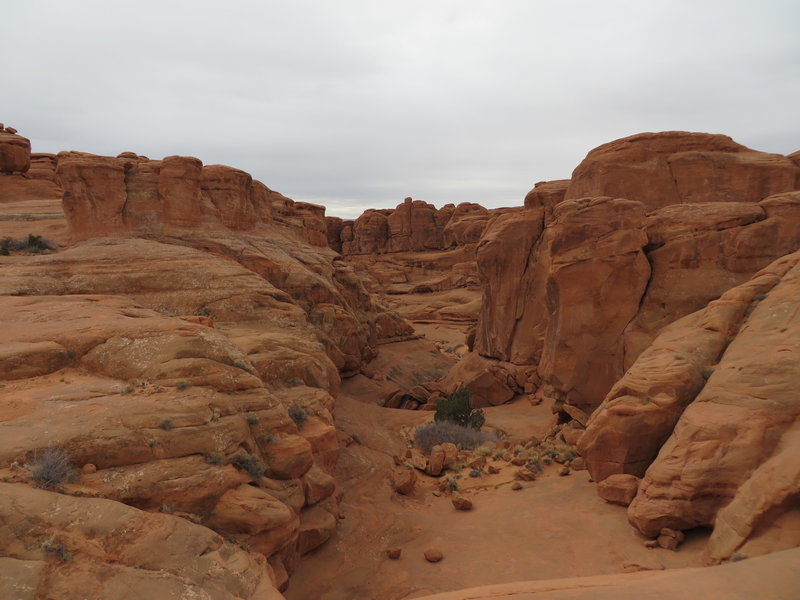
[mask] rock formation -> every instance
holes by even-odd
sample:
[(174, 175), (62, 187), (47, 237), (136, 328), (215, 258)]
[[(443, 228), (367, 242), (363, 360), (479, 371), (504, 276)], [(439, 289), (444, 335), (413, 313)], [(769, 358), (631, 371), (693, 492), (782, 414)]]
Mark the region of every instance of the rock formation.
[[(156, 162), (129, 152), (114, 158), (71, 152), (34, 161), (40, 173), (55, 169), (73, 242), (59, 253), (1, 257), (0, 311), (4, 336), (0, 349), (0, 475), (10, 490), (0, 511), (0, 523), (11, 523), (23, 516), (31, 525), (0, 528), (0, 545), (11, 568), (27, 572), (33, 588), (70, 596), (80, 577), (94, 579), (97, 596), (112, 595), (122, 585), (158, 595), (204, 591), (222, 598), (279, 598), (300, 556), (325, 542), (337, 526), (340, 492), (332, 475), (340, 451), (332, 415), (341, 375), (353, 374), (376, 355), (378, 341), (410, 335), (411, 329), (402, 319), (373, 301), (352, 269), (324, 244), (324, 209), (284, 198), (235, 168), (203, 165), (198, 159), (174, 156)], [(35, 521), (37, 511), (49, 503), (67, 507), (71, 515), (107, 511), (109, 520), (95, 524), (113, 537), (116, 551), (105, 551), (83, 516), (74, 523)], [(47, 484), (67, 496), (28, 488), (54, 448), (63, 453), (75, 475)], [(190, 548), (145, 556), (141, 553), (161, 535), (193, 540)], [(59, 568), (49, 556), (69, 556), (69, 568)], [(148, 579), (154, 569), (168, 574), (157, 581)], [(19, 174), (2, 175), (0, 188)], [(224, 541), (212, 529), (246, 550)]]
[(735, 551), (751, 556), (800, 545), (800, 534), (789, 523), (796, 518), (796, 505), (800, 495), (800, 473), (797, 459), (800, 406), (796, 393), (800, 346), (800, 321), (797, 310), (798, 286), (800, 282), (800, 251), (776, 261), (744, 284), (732, 289), (706, 307), (667, 326), (614, 387), (591, 418), (578, 446), (594, 479), (600, 481), (616, 473), (645, 476), (629, 508), (629, 519), (643, 534), (653, 536), (665, 527), (684, 531), (700, 525), (714, 528), (704, 556), (710, 564), (731, 558)]
[[(800, 170), (790, 158), (751, 151), (723, 136), (670, 132), (662, 134), (642, 134), (598, 147), (576, 169), (568, 188), (563, 181), (539, 184), (529, 193), (525, 211), (501, 215), (489, 223), (478, 246), (477, 259), (484, 295), (473, 349), (505, 373), (514, 366), (537, 366), (537, 374), (526, 382), (542, 397), (568, 403), (590, 412), (664, 326), (708, 303), (770, 263), (800, 247)], [(563, 193), (566, 200), (554, 206)], [(462, 379), (457, 372), (450, 379)]]

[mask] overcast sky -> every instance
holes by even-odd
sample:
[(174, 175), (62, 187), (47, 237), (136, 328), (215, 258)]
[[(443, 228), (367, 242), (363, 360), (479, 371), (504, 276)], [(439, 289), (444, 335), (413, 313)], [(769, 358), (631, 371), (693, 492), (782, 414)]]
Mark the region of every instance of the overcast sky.
[(724, 133), (755, 149), (786, 154), (800, 149), (800, 2), (796, 0), (629, 1), (439, 0), (130, 1), (19, 1), (2, 3), (0, 120), (31, 139), (35, 153), (72, 149), (114, 155), (129, 150), (155, 158), (179, 153), (244, 169), (271, 188), (297, 200), (325, 204), (330, 214), (353, 218), (367, 207), (393, 207), (408, 195), (436, 204), (475, 201), (491, 207), (518, 205), (536, 181), (568, 177), (589, 150), (602, 143), (642, 131), (683, 130)]

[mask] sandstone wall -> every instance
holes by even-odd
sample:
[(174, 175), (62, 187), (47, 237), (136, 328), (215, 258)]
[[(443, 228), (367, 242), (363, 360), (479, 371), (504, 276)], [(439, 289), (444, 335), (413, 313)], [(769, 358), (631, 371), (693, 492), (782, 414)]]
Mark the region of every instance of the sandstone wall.
[(578, 445), (594, 480), (599, 481), (619, 472), (644, 477), (628, 511), (630, 522), (646, 535), (655, 536), (664, 527), (683, 530), (699, 526), (714, 527), (704, 554), (706, 563), (730, 559), (735, 552), (749, 557), (799, 545), (795, 508), (800, 495), (800, 465), (798, 461), (800, 409), (797, 393), (800, 358), (800, 322), (797, 309), (798, 287), (800, 283), (800, 252), (777, 260), (746, 283), (732, 289), (702, 309), (667, 326), (612, 389), (590, 419)]
[(485, 231), (478, 246), (477, 259), (483, 286), (483, 299), (474, 349), (488, 359), (516, 365), (538, 365), (538, 375), (529, 381), (541, 395), (591, 411), (664, 326), (704, 306), (776, 259), (800, 247), (800, 197), (797, 166), (790, 158), (751, 151), (723, 136), (669, 132), (665, 134), (642, 134), (607, 144), (589, 153), (564, 192), (567, 200), (552, 206), (565, 188), (565, 181), (540, 184), (529, 194), (528, 210), (495, 219)]
[(328, 217), (326, 224), (329, 247), (346, 256), (356, 255), (430, 251), (451, 249), (460, 246), (477, 243), (488, 222), (492, 211), (474, 203), (448, 204), (437, 210), (432, 204), (406, 198), (403, 203), (392, 209), (369, 209), (353, 221)]

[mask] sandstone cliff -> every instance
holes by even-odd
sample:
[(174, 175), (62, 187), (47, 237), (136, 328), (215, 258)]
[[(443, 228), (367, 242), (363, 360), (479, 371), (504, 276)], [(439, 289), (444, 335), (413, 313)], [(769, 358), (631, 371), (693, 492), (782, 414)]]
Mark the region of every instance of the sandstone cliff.
[(797, 310), (798, 286), (800, 282), (800, 253), (796, 252), (774, 262), (743, 285), (733, 288), (701, 310), (687, 316), (666, 327), (613, 388), (591, 418), (578, 446), (594, 479), (600, 481), (615, 473), (628, 473), (644, 478), (628, 511), (630, 522), (646, 535), (655, 536), (664, 527), (683, 530), (699, 526), (714, 527), (704, 555), (708, 564), (730, 559), (736, 551), (742, 556), (753, 556), (800, 545), (797, 523), (797, 503), (800, 498), (800, 464), (797, 459), (800, 406), (797, 395), (800, 354), (800, 321)]
[[(325, 245), (323, 208), (291, 201), (234, 168), (204, 165), (195, 158), (171, 157), (156, 162), (128, 152), (115, 158), (68, 152), (46, 160), (54, 168), (72, 241), (57, 253), (0, 257), (3, 273), (0, 289), (3, 339), (0, 345), (0, 476), (8, 489), (0, 514), (0, 543), (10, 569), (25, 574), (33, 594), (75, 595), (79, 581), (88, 579), (96, 596), (118, 596), (120, 588), (163, 597), (180, 597), (203, 590), (220, 598), (278, 598), (300, 556), (325, 542), (337, 527), (339, 492), (333, 474), (339, 451), (333, 416), (340, 375), (355, 373), (376, 354), (378, 341), (410, 335), (408, 323), (373, 301), (352, 269)], [(55, 450), (70, 466), (61, 479), (45, 486), (63, 494), (29, 489), (43, 463)], [(144, 554), (162, 536), (190, 547)], [(66, 509), (75, 519), (48, 518), (50, 505)], [(9, 183), (13, 203), (16, 173), (0, 176), (0, 188)]]
[[(483, 298), (474, 345), (476, 353), (508, 374), (520, 366), (536, 366), (536, 374), (516, 383), (518, 388), (537, 389), (539, 396), (565, 402), (590, 412), (664, 326), (699, 308), (750, 277), (773, 260), (800, 248), (800, 169), (790, 158), (751, 151), (723, 136), (670, 132), (633, 136), (594, 149), (576, 169), (568, 186), (562, 181), (536, 185), (526, 200), (527, 210), (498, 217), (489, 224), (478, 245), (477, 260), (483, 287)], [(508, 386), (505, 376), (497, 378), (499, 387)], [(564, 193), (566, 200), (554, 205)], [(457, 372), (452, 379), (464, 380)]]

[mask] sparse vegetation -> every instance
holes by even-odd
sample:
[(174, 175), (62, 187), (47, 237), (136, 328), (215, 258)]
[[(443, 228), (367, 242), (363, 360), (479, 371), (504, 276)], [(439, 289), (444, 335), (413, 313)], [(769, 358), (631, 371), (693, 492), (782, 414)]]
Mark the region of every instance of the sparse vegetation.
[(56, 248), (50, 241), (45, 239), (41, 236), (30, 234), (28, 236), (17, 240), (7, 237), (0, 240), (0, 255), (8, 256), (13, 252), (22, 252), (35, 254), (47, 251), (52, 251)]
[(259, 458), (253, 455), (245, 454), (238, 458), (235, 464), (239, 468), (248, 472), (254, 479), (258, 479), (264, 475), (266, 468)]
[(439, 401), (437, 404), (434, 420), (438, 422), (448, 421), (464, 427), (469, 427), (478, 430), (482, 427), (485, 422), (484, 410), (474, 409), (470, 406), (470, 399), (471, 393), (468, 388), (462, 388), (445, 398)]
[(250, 372), (248, 366), (244, 363), (240, 361), (234, 361), (233, 366), (239, 369)]
[(414, 431), (414, 441), (417, 447), (424, 453), (429, 453), (434, 445), (451, 442), (463, 450), (473, 449), (489, 441), (497, 441), (496, 433), (483, 432), (473, 428), (464, 426), (448, 421), (434, 421), (418, 426)]
[(51, 489), (70, 479), (73, 473), (70, 454), (66, 451), (60, 448), (48, 448), (39, 455), (30, 466), (31, 473), (31, 477), (37, 487)]
[(259, 423), (259, 419), (258, 415), (254, 412), (251, 411), (246, 413), (246, 420), (249, 425), (256, 425)]
[(167, 418), (168, 419), (163, 419), (159, 424), (159, 428), (166, 431), (173, 429), (173, 423), (171, 419)]
[(265, 434), (261, 439), (264, 444), (272, 444), (276, 442), (277, 440), (276, 436), (273, 434)]
[(187, 381), (184, 380), (180, 380), (176, 382), (175, 386), (180, 392), (186, 389), (191, 386), (190, 385)]
[(63, 542), (55, 541), (52, 536), (41, 544), (41, 549), (47, 554), (57, 557), (62, 562), (66, 562), (72, 559), (72, 553), (67, 548)]
[(213, 465), (220, 465), (224, 464), (225, 460), (225, 454), (218, 452), (211, 452), (205, 456), (206, 462)]
[(701, 372), (701, 374), (704, 380), (708, 380), (713, 373), (715, 368), (711, 367), (704, 367)]
[(308, 419), (308, 415), (305, 409), (298, 405), (292, 405), (288, 410), (289, 415), (299, 429), (302, 429), (303, 426)]

